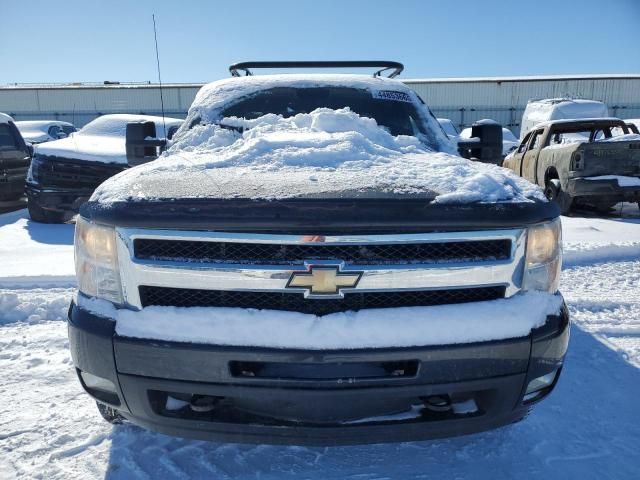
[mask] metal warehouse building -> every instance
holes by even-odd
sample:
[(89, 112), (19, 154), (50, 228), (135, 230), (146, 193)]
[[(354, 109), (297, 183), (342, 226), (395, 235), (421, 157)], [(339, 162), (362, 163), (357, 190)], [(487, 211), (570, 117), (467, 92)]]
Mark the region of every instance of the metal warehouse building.
[[(436, 116), (449, 118), (462, 128), (481, 118), (491, 118), (510, 128), (518, 135), (521, 116), (528, 100), (532, 99), (562, 97), (585, 98), (603, 101), (609, 105), (610, 115), (625, 118), (640, 118), (640, 75), (575, 75), (567, 76), (424, 79), (402, 80), (418, 92), (430, 107)], [(0, 111), (11, 115), (17, 120), (58, 119), (72, 122), (80, 127), (99, 115), (110, 113), (133, 113), (160, 114), (160, 90), (157, 84), (127, 84), (106, 82), (101, 84), (37, 85), (12, 85), (0, 86)], [(195, 95), (202, 84), (168, 84), (163, 86), (165, 113), (169, 116), (184, 117)]]

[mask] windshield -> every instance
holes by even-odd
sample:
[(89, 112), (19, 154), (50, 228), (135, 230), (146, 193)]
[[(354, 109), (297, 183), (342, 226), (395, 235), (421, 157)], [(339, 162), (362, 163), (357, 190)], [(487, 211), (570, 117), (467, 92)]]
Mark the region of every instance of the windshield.
[(603, 126), (574, 126), (570, 125), (564, 126), (556, 126), (553, 131), (548, 140), (548, 145), (554, 145), (570, 143), (576, 143), (589, 142), (626, 134), (631, 133), (627, 126), (622, 122)]
[[(375, 119), (377, 123), (394, 136), (402, 135), (415, 136), (427, 133), (419, 114), (409, 95), (403, 92), (389, 91), (372, 92), (368, 90), (344, 87), (321, 87), (303, 88), (279, 87), (261, 91), (240, 100), (222, 111), (222, 117), (236, 117), (248, 119), (254, 119), (270, 113), (288, 117), (301, 113), (309, 113), (319, 108), (341, 109), (347, 107), (361, 116)], [(189, 127), (200, 123), (200, 119), (196, 119)]]
[(19, 146), (16, 138), (8, 124), (0, 123), (0, 151), (19, 150)]
[(167, 117), (163, 121), (162, 117), (119, 114), (105, 115), (97, 118), (87, 124), (78, 131), (79, 135), (120, 137), (124, 139), (126, 133), (127, 123), (134, 122), (149, 121), (155, 123), (156, 133), (156, 138), (165, 138), (163, 122), (165, 124), (171, 136), (181, 124), (183, 120)]
[(452, 121), (449, 119), (445, 119), (439, 118), (437, 119), (443, 129), (447, 135), (452, 136), (457, 136), (460, 134), (459, 133), (456, 128)]

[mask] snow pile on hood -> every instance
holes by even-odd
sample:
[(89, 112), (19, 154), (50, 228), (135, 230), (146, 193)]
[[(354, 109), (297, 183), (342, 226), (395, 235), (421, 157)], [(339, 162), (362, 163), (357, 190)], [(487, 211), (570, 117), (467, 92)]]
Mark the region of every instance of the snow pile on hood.
[(526, 202), (534, 199), (545, 200), (541, 190), (525, 180), (500, 167), (470, 161), (447, 153), (430, 151), (418, 138), (410, 136), (393, 136), (377, 125), (375, 119), (361, 117), (347, 108), (336, 110), (321, 108), (307, 114), (299, 114), (290, 118), (269, 114), (256, 119), (223, 118), (221, 124), (197, 125), (189, 130), (182, 130), (168, 150), (157, 161), (131, 169), (112, 178), (100, 186), (91, 199), (104, 203), (136, 199), (177, 198), (250, 198), (273, 199), (352, 192), (379, 192), (426, 195), (438, 202)]
[[(82, 129), (66, 138), (35, 146), (36, 154), (48, 156), (57, 156), (65, 158), (105, 163), (127, 164), (125, 141), (126, 125), (131, 122), (151, 121), (156, 124), (156, 130), (158, 138), (165, 138), (163, 123), (163, 117), (144, 115), (112, 114), (99, 117), (86, 125)], [(168, 129), (174, 126), (179, 127), (184, 120), (165, 117), (164, 122)]]

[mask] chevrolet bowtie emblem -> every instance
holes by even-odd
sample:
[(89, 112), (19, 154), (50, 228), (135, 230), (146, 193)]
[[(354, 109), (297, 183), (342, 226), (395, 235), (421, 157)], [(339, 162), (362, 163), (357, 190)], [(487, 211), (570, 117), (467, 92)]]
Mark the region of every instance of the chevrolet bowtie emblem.
[(338, 266), (311, 266), (308, 271), (302, 272), (293, 272), (290, 277), (286, 287), (287, 288), (307, 289), (306, 296), (333, 296), (341, 294), (340, 290), (343, 288), (352, 288), (356, 287), (362, 275), (362, 272), (342, 272)]

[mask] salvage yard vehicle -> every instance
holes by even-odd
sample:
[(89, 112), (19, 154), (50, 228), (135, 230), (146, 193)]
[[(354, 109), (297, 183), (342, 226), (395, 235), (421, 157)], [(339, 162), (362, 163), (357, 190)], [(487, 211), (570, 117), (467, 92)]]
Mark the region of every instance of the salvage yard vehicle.
[(32, 220), (43, 223), (64, 223), (76, 214), (80, 205), (88, 199), (99, 184), (130, 166), (127, 154), (126, 133), (127, 124), (133, 122), (151, 122), (153, 128), (152, 135), (164, 139), (164, 124), (167, 129), (169, 140), (182, 123), (181, 119), (143, 115), (112, 114), (100, 116), (69, 137), (36, 146), (26, 183), (29, 213)]
[(605, 212), (621, 201), (640, 202), (640, 136), (634, 133), (623, 120), (612, 118), (560, 120), (542, 123), (526, 134), (518, 149), (505, 159), (503, 166), (532, 182), (544, 187), (546, 196), (558, 204), (562, 213), (568, 213), (574, 204), (584, 204)]
[(30, 147), (26, 144), (11, 117), (0, 112), (0, 201), (15, 200), (23, 196), (25, 185), (25, 179), (31, 160), (31, 154)]
[[(398, 62), (352, 62), (248, 62), (230, 66), (232, 77), (203, 86), (197, 95), (180, 130), (158, 160), (125, 171), (103, 183), (80, 209), (76, 224), (75, 251), (78, 292), (70, 308), (68, 325), (71, 355), (82, 387), (97, 403), (103, 418), (114, 423), (124, 420), (168, 434), (213, 440), (322, 445), (400, 441), (465, 434), (519, 422), (558, 382), (568, 344), (570, 319), (558, 288), (561, 265), (561, 230), (558, 207), (545, 198), (541, 189), (501, 167), (460, 158), (424, 102), (404, 83), (380, 75), (387, 70), (392, 78), (403, 70)], [(374, 76), (319, 74), (250, 75), (255, 68), (346, 68), (378, 68)]]
[(628, 127), (633, 130), (634, 134), (640, 132), (640, 119), (626, 119), (624, 120)]
[(600, 101), (584, 99), (560, 98), (532, 100), (527, 103), (521, 122), (519, 139), (522, 140), (527, 133), (538, 124), (548, 121), (566, 119), (595, 118), (603, 118), (609, 116), (608, 108), (606, 104)]
[(18, 129), (26, 142), (36, 144), (65, 138), (78, 130), (72, 123), (54, 120), (52, 121), (47, 120), (45, 121), (21, 121), (15, 122)]

